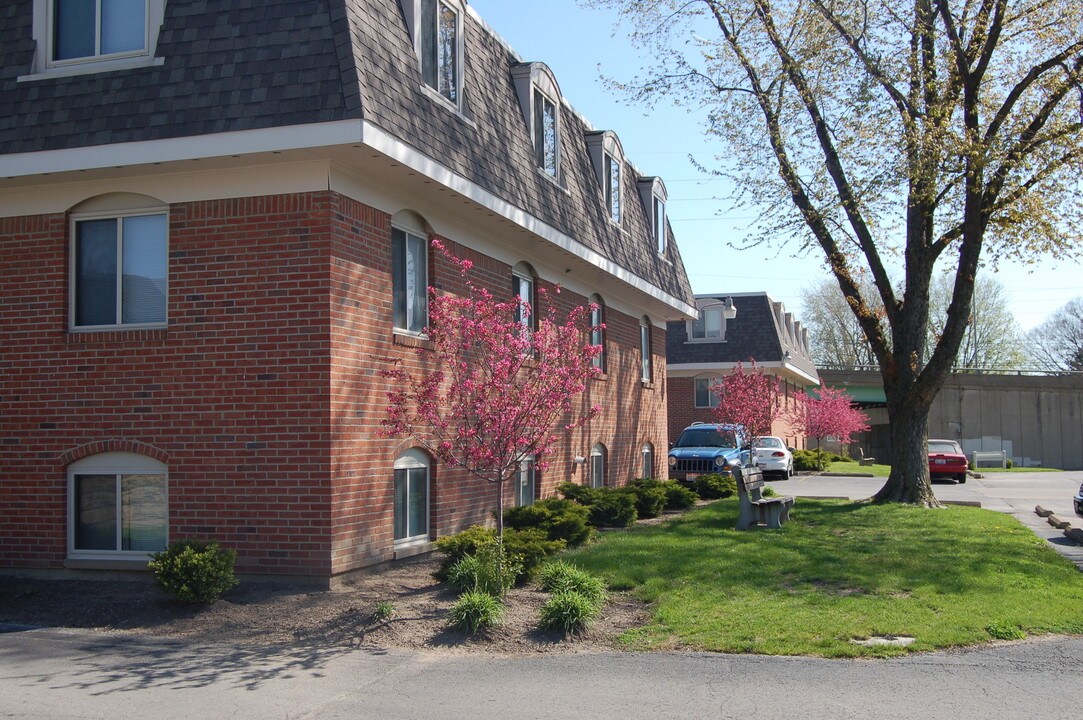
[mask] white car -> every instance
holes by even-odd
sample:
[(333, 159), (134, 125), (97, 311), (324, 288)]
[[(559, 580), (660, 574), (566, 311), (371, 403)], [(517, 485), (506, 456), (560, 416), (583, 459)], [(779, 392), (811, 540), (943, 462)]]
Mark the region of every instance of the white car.
[(754, 461), (765, 474), (770, 473), (780, 474), (782, 479), (788, 479), (793, 471), (793, 454), (781, 438), (772, 436), (759, 436), (754, 439), (755, 456)]

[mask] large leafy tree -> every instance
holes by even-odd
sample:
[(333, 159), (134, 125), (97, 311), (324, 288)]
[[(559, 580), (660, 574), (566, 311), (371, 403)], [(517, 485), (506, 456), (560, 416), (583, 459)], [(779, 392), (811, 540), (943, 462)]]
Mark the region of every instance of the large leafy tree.
[[(596, 4), (616, 6), (633, 26), (633, 38), (658, 59), (647, 75), (624, 86), (636, 98), (649, 101), (662, 98), (709, 111), (708, 131), (729, 144), (727, 172), (733, 176), (741, 201), (762, 209), (761, 240), (792, 239), (821, 251), (827, 267), (868, 340), (882, 373), (891, 428), (891, 475), (874, 499), (936, 505), (927, 470), (926, 442), (929, 408), (954, 362), (971, 315), (975, 279), (984, 255), (1030, 257), (1039, 252), (1079, 253), (1072, 231), (1082, 216), (1078, 181), (1083, 169), (1080, 98), (1083, 88), (1083, 6), (1076, 0), (595, 0)], [(943, 327), (929, 347), (930, 283), (938, 267), (950, 270), (952, 290)], [(860, 284), (870, 277), (878, 300)], [(899, 267), (900, 283), (892, 282), (891, 267)]]
[(714, 411), (719, 422), (743, 426), (753, 441), (757, 436), (770, 435), (774, 421), (782, 416), (782, 397), (779, 378), (768, 374), (752, 359), (750, 363), (750, 369), (746, 371), (742, 363), (738, 362), (731, 373), (721, 378), (710, 389), (720, 399)]
[(467, 292), (461, 295), (444, 294), (429, 287), (428, 343), (417, 350), (421, 363), (413, 370), (398, 362), (380, 372), (389, 381), (387, 417), (382, 421), (385, 436), (412, 438), (441, 461), (464, 470), (495, 485), (498, 537), (503, 537), (504, 489), (527, 457), (536, 457), (539, 469), (548, 465), (547, 454), (560, 437), (596, 416), (600, 407), (579, 408), (573, 401), (587, 390), (588, 381), (599, 373), (593, 361), (603, 348), (589, 344), (591, 307), (577, 306), (558, 319), (554, 304), (548, 304), (537, 323), (524, 323), (534, 310), (519, 298), (501, 300), (471, 280), (471, 261), (455, 257), (437, 240), (432, 244), (459, 267)]

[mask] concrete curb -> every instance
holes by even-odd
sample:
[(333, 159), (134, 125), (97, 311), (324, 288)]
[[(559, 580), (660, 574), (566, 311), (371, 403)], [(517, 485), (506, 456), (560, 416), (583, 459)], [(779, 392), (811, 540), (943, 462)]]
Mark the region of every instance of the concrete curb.
[(1035, 506), (1035, 512), (1039, 517), (1046, 518), (1053, 513), (1052, 511), (1046, 509), (1040, 505)]
[(845, 473), (827, 472), (823, 472), (818, 475), (824, 477), (853, 477), (872, 478), (876, 476), (871, 473)]
[(1075, 528), (1070, 526), (1062, 530), (1065, 536), (1079, 544), (1083, 544), (1083, 528)]
[(981, 508), (982, 506), (980, 501), (974, 500), (941, 500), (941, 504), (955, 506), (974, 507)]

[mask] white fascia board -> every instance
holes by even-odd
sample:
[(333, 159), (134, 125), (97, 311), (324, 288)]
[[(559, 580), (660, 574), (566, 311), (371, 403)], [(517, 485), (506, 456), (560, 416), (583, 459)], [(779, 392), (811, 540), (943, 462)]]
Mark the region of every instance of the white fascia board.
[(694, 307), (663, 291), (648, 281), (632, 273), (518, 207), (502, 199), (372, 124), (364, 122), (364, 143), (419, 173), (464, 196), (611, 275), (649, 296), (686, 315), (694, 316), (696, 311)]
[[(730, 362), (720, 362), (716, 363), (685, 363), (679, 364), (667, 363), (667, 377), (693, 377), (709, 373), (715, 373), (728, 374), (736, 367), (736, 363)], [(782, 370), (782, 372), (772, 374), (780, 375), (785, 373), (795, 375), (807, 381), (809, 385), (820, 386), (819, 380), (793, 365), (775, 361), (773, 362), (756, 363), (758, 368)], [(750, 364), (742, 363), (742, 367), (750, 367)]]
[(197, 136), (101, 145), (0, 156), (0, 177), (10, 178), (64, 172), (248, 154), (362, 143), (362, 123), (358, 120), (344, 120), (334, 122), (219, 133)]

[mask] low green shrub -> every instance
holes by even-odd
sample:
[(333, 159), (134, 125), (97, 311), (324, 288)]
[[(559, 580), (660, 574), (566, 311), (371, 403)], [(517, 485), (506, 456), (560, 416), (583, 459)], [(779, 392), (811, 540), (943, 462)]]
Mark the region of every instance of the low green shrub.
[(761, 497), (768, 498), (778, 497), (779, 493), (772, 487), (768, 486), (761, 487)]
[(495, 541), (478, 546), (474, 554), (464, 556), (448, 569), (446, 583), (461, 594), (472, 591), (485, 593), (497, 597), (503, 597), (514, 584), (522, 569), (521, 565), (512, 558), (504, 547)]
[(166, 550), (153, 554), (148, 565), (158, 585), (164, 590), (183, 602), (205, 604), (213, 602), (225, 591), (238, 584), (234, 574), (236, 552), (231, 549), (222, 548), (215, 542), (205, 542), (193, 540), (179, 540), (169, 545)]
[(525, 528), (521, 529), (506, 529), (504, 535), (504, 545), (509, 557), (521, 567), (516, 582), (520, 583), (532, 579), (545, 559), (565, 549), (568, 543), (563, 539), (550, 540), (545, 531), (539, 528)]
[(448, 621), (451, 626), (470, 634), (489, 629), (499, 624), (503, 617), (504, 607), (499, 599), (484, 592), (470, 591), (463, 594), (449, 612)]
[(666, 483), (665, 491), (666, 493), (666, 510), (685, 510), (694, 507), (696, 502), (699, 498), (697, 493), (681, 485), (675, 481), (670, 481)]
[(579, 632), (587, 628), (592, 621), (597, 618), (600, 612), (600, 606), (587, 597), (576, 592), (569, 592), (555, 593), (542, 607), (540, 617), (539, 628), (544, 631), (556, 631), (568, 634)]
[(593, 530), (589, 525), (590, 512), (587, 507), (569, 500), (554, 498), (547, 498), (528, 505), (509, 509), (504, 512), (504, 520), (506, 528), (520, 529), (537, 528), (545, 532), (549, 540), (564, 540), (569, 548), (577, 547), (587, 542), (593, 534)]
[(596, 503), (601, 495), (602, 489), (571, 482), (563, 482), (558, 485), (556, 490), (564, 499), (576, 502), (580, 504), (588, 507)]
[(793, 464), (794, 470), (801, 471), (813, 471), (822, 469), (817, 453), (810, 450), (795, 450), (793, 453)]
[(541, 586), (543, 590), (555, 594), (566, 592), (576, 592), (599, 605), (603, 605), (607, 597), (606, 586), (604, 581), (569, 563), (562, 561), (558, 561), (545, 564), (541, 571)]
[(478, 548), (485, 544), (495, 542), (496, 536), (495, 530), (478, 525), (474, 525), (465, 530), (455, 534), (438, 538), (435, 543), (436, 549), (444, 555), (439, 569), (433, 574), (438, 581), (445, 581), (452, 566), (465, 556), (475, 554)]
[(667, 494), (663, 482), (655, 480), (633, 480), (628, 487), (619, 490), (634, 495), (637, 514), (638, 518), (653, 518), (659, 516), (666, 504)]
[(598, 500), (589, 507), (589, 522), (596, 527), (627, 527), (635, 523), (637, 516), (635, 497), (633, 494), (606, 487), (600, 494)]
[(1008, 469), (1012, 469), (1014, 468), (1014, 464), (1012, 459), (1008, 458), (1007, 458), (1005, 462), (1005, 468)]
[(731, 497), (737, 493), (736, 482), (732, 476), (728, 474), (707, 474), (698, 476), (695, 480), (694, 489), (701, 499), (708, 500), (726, 498)]
[(1005, 621), (996, 621), (986, 626), (985, 630), (993, 639), (1008, 640), (1018, 640), (1025, 639), (1027, 635), (1019, 626), (1013, 623)]

